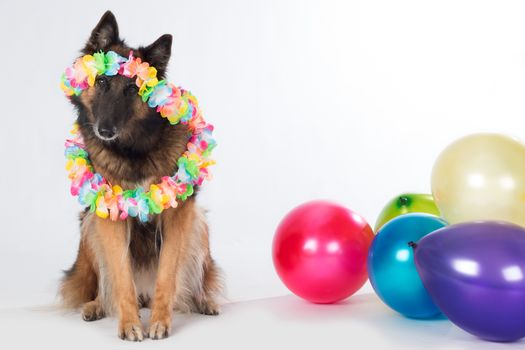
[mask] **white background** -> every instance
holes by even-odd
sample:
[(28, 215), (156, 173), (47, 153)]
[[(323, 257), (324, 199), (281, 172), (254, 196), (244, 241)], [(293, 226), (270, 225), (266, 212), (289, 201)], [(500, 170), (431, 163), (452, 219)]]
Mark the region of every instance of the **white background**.
[(174, 34), (173, 56), (169, 68), (170, 80), (191, 90), (199, 99), (208, 120), (216, 125), (215, 179), (203, 187), (199, 200), (210, 212), (213, 254), (226, 273), (230, 300), (240, 300), (281, 295), (287, 292), (275, 275), (271, 260), (271, 239), (278, 222), (287, 211), (303, 201), (318, 198), (332, 199), (357, 210), (372, 224), (385, 202), (400, 192), (429, 192), (430, 172), (435, 157), (450, 141), (475, 131), (497, 131), (523, 137), (525, 108), (525, 3), (521, 1), (378, 1), (121, 1), (68, 1), (58, 2), (17, 0), (0, 2), (0, 183), (2, 187), (0, 207), (0, 305), (38, 304), (52, 301), (61, 269), (68, 268), (74, 260), (78, 242), (77, 214), (81, 208), (69, 194), (63, 158), (63, 142), (74, 119), (72, 109), (58, 87), (60, 73), (72, 62), (103, 12), (111, 8), (119, 22), (121, 34), (131, 45), (148, 44), (164, 33)]

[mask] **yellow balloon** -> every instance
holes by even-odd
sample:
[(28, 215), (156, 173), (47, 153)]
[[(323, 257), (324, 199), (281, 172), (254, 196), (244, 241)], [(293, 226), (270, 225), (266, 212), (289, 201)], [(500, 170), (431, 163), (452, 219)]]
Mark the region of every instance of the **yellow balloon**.
[(443, 218), (452, 224), (461, 222), (481, 220), (501, 220), (525, 226), (525, 145), (514, 139), (500, 134), (474, 134), (458, 140), (450, 145), (441, 153), (436, 161), (432, 171), (432, 194)]

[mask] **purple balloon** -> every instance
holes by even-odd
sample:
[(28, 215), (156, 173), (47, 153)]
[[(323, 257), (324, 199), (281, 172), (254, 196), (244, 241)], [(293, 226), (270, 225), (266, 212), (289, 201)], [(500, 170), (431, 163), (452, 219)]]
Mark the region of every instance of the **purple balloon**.
[(436, 231), (422, 238), (415, 248), (415, 261), (418, 272), (425, 286), (435, 303), (450, 320), (464, 330), (486, 340), (504, 342), (515, 341), (525, 336), (525, 228), (509, 223), (488, 221), (457, 224)]

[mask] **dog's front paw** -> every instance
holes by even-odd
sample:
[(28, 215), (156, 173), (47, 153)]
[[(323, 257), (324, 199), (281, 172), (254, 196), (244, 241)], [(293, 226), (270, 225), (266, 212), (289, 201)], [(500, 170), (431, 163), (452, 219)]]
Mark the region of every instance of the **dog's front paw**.
[(171, 331), (171, 323), (166, 320), (162, 321), (152, 321), (148, 332), (149, 337), (156, 340), (159, 339), (167, 338)]
[(124, 340), (135, 341), (142, 341), (144, 338), (144, 332), (140, 323), (141, 322), (119, 322), (119, 330), (118, 334), (120, 338)]

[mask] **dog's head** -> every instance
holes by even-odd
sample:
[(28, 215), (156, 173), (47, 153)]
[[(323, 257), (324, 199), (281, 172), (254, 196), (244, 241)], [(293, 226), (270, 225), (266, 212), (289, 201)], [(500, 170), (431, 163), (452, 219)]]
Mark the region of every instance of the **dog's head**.
[[(138, 94), (138, 88), (134, 79), (119, 75), (111, 76), (101, 75), (96, 78), (94, 86), (90, 87), (79, 96), (73, 96), (72, 102), (78, 110), (79, 114), (78, 122), (83, 133), (93, 136), (106, 146), (111, 147), (117, 147), (137, 152), (147, 152), (155, 143), (161, 127), (166, 123), (154, 109), (150, 108), (143, 102)], [(163, 35), (150, 45), (142, 47), (134, 48), (128, 47), (120, 37), (116, 18), (111, 12), (107, 10), (93, 30), (85, 46), (82, 50), (82, 54), (93, 54), (100, 51), (106, 52), (112, 50), (125, 57), (133, 50), (134, 55), (156, 68), (159, 80), (164, 78), (167, 65), (171, 54), (172, 36), (168, 34)]]

